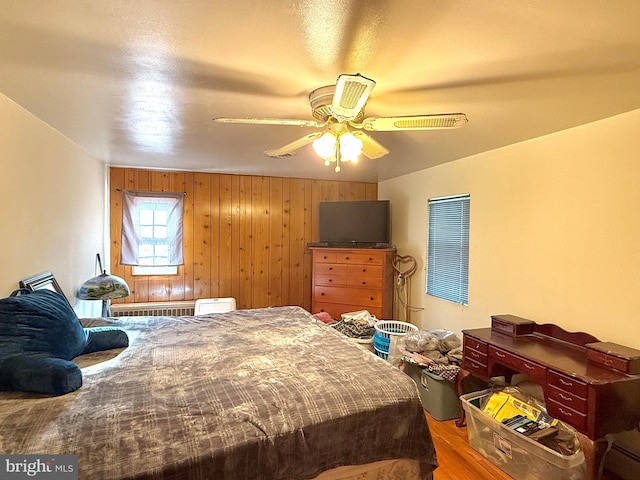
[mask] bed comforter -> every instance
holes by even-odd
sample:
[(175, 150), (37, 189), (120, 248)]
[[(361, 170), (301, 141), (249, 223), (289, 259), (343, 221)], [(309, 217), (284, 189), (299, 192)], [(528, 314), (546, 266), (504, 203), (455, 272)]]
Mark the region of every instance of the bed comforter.
[(418, 459), (421, 478), (428, 479), (438, 462), (415, 384), (408, 376), (322, 323), (297, 306), (232, 312), (194, 317), (125, 317), (84, 321), (85, 326), (118, 325), (129, 334), (130, 344), (127, 349), (86, 355), (75, 360), (83, 369), (83, 386), (77, 391), (56, 398), (16, 392), (0, 392), (0, 454), (78, 454), (80, 479), (212, 479), (216, 480), (261, 479), (308, 479), (334, 467), (401, 458)]

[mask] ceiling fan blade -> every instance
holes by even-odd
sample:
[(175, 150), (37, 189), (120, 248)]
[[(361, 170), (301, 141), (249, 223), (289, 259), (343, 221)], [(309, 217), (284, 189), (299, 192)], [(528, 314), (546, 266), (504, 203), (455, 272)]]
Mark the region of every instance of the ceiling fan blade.
[(351, 120), (355, 119), (364, 107), (376, 82), (359, 74), (351, 75), (343, 74), (338, 77), (332, 104), (332, 115), (340, 121)]
[(296, 150), (310, 143), (314, 140), (322, 136), (324, 132), (316, 132), (304, 136), (292, 142), (277, 149), (271, 150), (267, 150), (264, 152), (267, 156), (275, 158), (280, 158), (294, 155), (296, 152)]
[(312, 120), (290, 119), (257, 118), (238, 118), (218, 117), (213, 119), (213, 121), (219, 123), (251, 124), (274, 125), (297, 126), (304, 127), (315, 127), (317, 128), (325, 125)]
[(386, 131), (409, 130), (419, 130), (438, 129), (457, 128), (467, 123), (468, 119), (464, 113), (453, 113), (449, 114), (417, 115), (390, 117), (371, 117), (365, 118), (362, 122), (362, 128), (368, 131)]
[(361, 131), (354, 131), (351, 132), (354, 136), (362, 141), (362, 153), (370, 159), (376, 159), (381, 157), (389, 153), (389, 150), (387, 149), (371, 137), (365, 133)]

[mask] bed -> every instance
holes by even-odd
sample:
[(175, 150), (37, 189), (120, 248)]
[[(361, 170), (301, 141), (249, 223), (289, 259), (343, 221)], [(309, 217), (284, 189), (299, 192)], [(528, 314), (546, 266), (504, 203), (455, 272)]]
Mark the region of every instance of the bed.
[(73, 360), (82, 367), (83, 386), (74, 392), (56, 397), (16, 392), (0, 392), (0, 454), (77, 454), (80, 479), (210, 479), (214, 480), (261, 479), (429, 479), (438, 462), (415, 383), (408, 376), (324, 324), (299, 307), (279, 307), (188, 317), (121, 317), (82, 320), (85, 327), (112, 325), (123, 327), (130, 339), (128, 348), (84, 355)]

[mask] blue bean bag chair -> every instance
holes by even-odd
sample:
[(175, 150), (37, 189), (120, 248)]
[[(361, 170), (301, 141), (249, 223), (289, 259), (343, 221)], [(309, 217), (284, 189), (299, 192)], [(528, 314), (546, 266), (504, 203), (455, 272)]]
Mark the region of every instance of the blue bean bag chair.
[(92, 352), (128, 346), (128, 336), (122, 329), (115, 327), (105, 327), (83, 328), (77, 316), (65, 297), (60, 293), (44, 289), (32, 291), (22, 288), (12, 293), (10, 297), (0, 300), (0, 390), (33, 392), (60, 395), (74, 391), (82, 386), (82, 374), (80, 368), (71, 360), (79, 355)]

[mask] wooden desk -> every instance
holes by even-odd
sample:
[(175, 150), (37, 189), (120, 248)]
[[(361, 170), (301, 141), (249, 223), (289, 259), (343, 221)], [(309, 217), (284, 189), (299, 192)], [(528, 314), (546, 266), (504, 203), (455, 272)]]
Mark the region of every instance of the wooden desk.
[[(491, 328), (463, 330), (463, 369), (457, 381), (458, 394), (462, 394), (462, 387), (465, 377), (472, 375), (487, 381), (492, 377), (505, 376), (508, 383), (514, 373), (526, 374), (542, 386), (548, 414), (574, 427), (587, 462), (588, 478), (594, 480), (600, 477), (604, 455), (611, 446), (610, 434), (640, 427), (640, 351), (611, 343), (605, 343), (586, 333), (570, 333), (553, 324), (539, 325), (532, 321), (511, 315), (493, 315)], [(463, 415), (458, 423), (464, 425)]]

